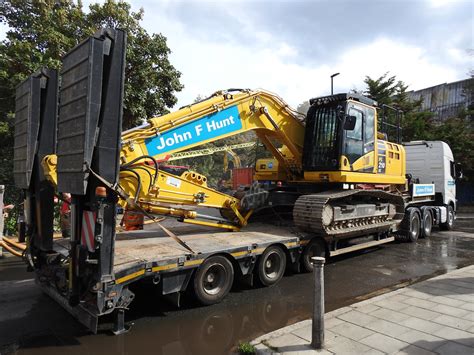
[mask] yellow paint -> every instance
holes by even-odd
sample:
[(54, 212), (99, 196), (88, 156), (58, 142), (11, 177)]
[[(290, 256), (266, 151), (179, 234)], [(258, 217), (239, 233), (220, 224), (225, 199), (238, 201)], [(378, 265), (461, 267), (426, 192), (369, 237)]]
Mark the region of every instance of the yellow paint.
[(211, 222), (199, 220), (191, 219), (183, 219), (183, 222), (186, 223), (204, 226), (219, 228), (228, 230), (233, 231), (239, 231), (240, 227), (227, 224)]
[(336, 171), (324, 171), (320, 172), (304, 172), (305, 180), (318, 182), (343, 183), (362, 183), (385, 184), (394, 184), (399, 185), (405, 183), (405, 178), (402, 176), (395, 176), (376, 174), (360, 173), (356, 172)]
[(145, 274), (145, 269), (143, 269), (125, 276), (118, 279), (116, 281), (117, 284), (120, 284), (135, 278), (141, 276)]
[(172, 263), (170, 264), (162, 265), (153, 267), (152, 270), (154, 272), (163, 271), (173, 269), (178, 267), (177, 263)]
[(251, 251), (241, 251), (239, 252), (235, 252), (230, 254), (234, 257), (238, 257), (247, 255), (251, 253)]
[(199, 265), (203, 263), (204, 259), (195, 259), (197, 260), (186, 261), (184, 264), (184, 266), (190, 266)]

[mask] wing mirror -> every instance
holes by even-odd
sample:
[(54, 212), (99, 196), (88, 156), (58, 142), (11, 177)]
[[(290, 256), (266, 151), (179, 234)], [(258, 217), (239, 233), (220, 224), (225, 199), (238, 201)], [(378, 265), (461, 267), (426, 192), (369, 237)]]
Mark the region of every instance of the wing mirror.
[(462, 165), (460, 163), (456, 163), (455, 165), (455, 169), (456, 179), (459, 180), (463, 178), (463, 174)]
[(356, 122), (357, 118), (356, 116), (346, 115), (345, 117), (343, 129), (346, 130), (351, 131), (355, 129)]

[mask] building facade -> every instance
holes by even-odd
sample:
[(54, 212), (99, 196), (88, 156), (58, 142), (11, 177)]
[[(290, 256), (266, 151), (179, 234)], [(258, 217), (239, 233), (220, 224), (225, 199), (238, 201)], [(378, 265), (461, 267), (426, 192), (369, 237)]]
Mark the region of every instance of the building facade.
[(434, 113), (434, 117), (436, 120), (443, 121), (451, 117), (456, 117), (462, 109), (466, 109), (474, 104), (473, 92), (474, 78), (462, 80), (450, 83), (446, 83), (423, 89), (415, 91), (408, 92), (410, 100), (422, 100), (420, 111), (430, 111)]

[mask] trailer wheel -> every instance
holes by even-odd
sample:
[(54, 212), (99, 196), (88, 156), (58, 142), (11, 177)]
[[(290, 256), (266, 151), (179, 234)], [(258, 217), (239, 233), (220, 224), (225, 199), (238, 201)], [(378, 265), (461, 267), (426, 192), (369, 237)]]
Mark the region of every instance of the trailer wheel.
[(452, 206), (450, 204), (447, 208), (447, 221), (444, 223), (440, 224), (440, 229), (447, 231), (452, 230), (454, 225), (454, 210)]
[(422, 236), (423, 238), (427, 238), (431, 237), (432, 231), (433, 222), (433, 218), (431, 213), (429, 210), (425, 210), (424, 212), (423, 210), (423, 219)]
[(421, 222), (420, 215), (417, 210), (418, 209), (411, 208), (409, 214), (409, 227), (406, 233), (407, 233), (408, 241), (412, 242), (416, 242), (418, 239), (420, 235), (421, 229)]
[(278, 246), (274, 245), (267, 248), (261, 256), (260, 255), (257, 271), (258, 269), (258, 278), (260, 282), (263, 286), (270, 286), (277, 283), (283, 276), (285, 271), (286, 265), (286, 255), (282, 248)]
[(302, 265), (305, 272), (313, 272), (313, 265), (310, 258), (317, 256), (322, 257), (326, 257), (325, 245), (323, 240), (315, 237), (308, 243), (304, 250), (302, 255), (301, 260)]
[(229, 292), (232, 286), (234, 277), (234, 270), (231, 262), (223, 256), (211, 256), (200, 266), (194, 278), (194, 293), (199, 302), (204, 305), (209, 305), (221, 302)]

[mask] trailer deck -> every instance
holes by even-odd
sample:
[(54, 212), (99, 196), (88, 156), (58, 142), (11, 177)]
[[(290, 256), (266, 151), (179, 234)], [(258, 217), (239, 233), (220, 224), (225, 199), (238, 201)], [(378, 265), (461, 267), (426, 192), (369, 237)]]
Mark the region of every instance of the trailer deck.
[[(183, 228), (179, 236), (196, 254), (192, 253), (167, 236), (160, 230), (149, 230), (117, 233), (116, 237), (114, 259), (114, 268), (115, 284), (127, 284), (144, 277), (159, 273), (167, 273), (198, 267), (208, 256), (216, 254), (229, 254), (236, 260), (259, 255), (270, 245), (277, 244), (283, 245), (289, 250), (300, 246), (300, 239), (290, 227), (279, 227), (262, 224), (255, 224), (237, 232), (217, 232), (213, 229), (206, 231), (200, 231), (204, 228)], [(54, 250), (67, 257), (70, 248), (68, 239), (57, 239), (54, 243)]]
[[(109, 285), (119, 294), (130, 284), (145, 278), (153, 281), (157, 286), (163, 295), (176, 296), (178, 305), (181, 291), (185, 291), (194, 271), (209, 257), (215, 255), (226, 255), (232, 260), (237, 273), (243, 278), (248, 277), (252, 280), (253, 269), (258, 257), (271, 245), (281, 245), (287, 254), (288, 263), (294, 263), (298, 258), (302, 246), (307, 242), (291, 228), (256, 223), (238, 232), (215, 232), (215, 229), (207, 230), (205, 228), (186, 225), (178, 229), (180, 238), (196, 253), (192, 253), (167, 236), (160, 230), (149, 230), (117, 233), (115, 244), (113, 272), (112, 279)], [(68, 304), (67, 300), (48, 284), (43, 282), (38, 282), (46, 293), (52, 297), (83, 324), (95, 333), (98, 326), (98, 318), (105, 313), (100, 312), (93, 304), (81, 303), (72, 307)], [(54, 250), (66, 258), (70, 253), (70, 239), (54, 239)]]

